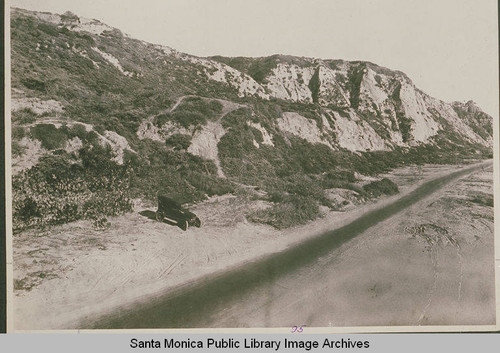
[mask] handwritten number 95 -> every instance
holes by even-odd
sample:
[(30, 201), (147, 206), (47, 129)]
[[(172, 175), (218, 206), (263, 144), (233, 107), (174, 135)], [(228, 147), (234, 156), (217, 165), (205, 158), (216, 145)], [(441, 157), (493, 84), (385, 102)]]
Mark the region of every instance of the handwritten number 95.
[(301, 333), (303, 332), (303, 328), (307, 326), (308, 325), (302, 325), (300, 326), (293, 326), (291, 332), (292, 333)]

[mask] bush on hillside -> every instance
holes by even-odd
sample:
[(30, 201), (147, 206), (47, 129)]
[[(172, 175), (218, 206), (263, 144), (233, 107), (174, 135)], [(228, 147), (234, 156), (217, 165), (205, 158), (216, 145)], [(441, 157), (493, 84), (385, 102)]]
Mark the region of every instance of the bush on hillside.
[(134, 163), (131, 175), (131, 191), (135, 196), (144, 198), (155, 202), (157, 193), (168, 195), (181, 203), (190, 203), (206, 199), (207, 196), (220, 195), (234, 192), (235, 188), (231, 182), (217, 176), (217, 168), (214, 162), (191, 154), (183, 150), (168, 149), (165, 145), (155, 141), (145, 141), (137, 154), (148, 156), (148, 163), (144, 163), (139, 160), (126, 162), (130, 165)]
[(42, 147), (48, 150), (53, 150), (64, 147), (67, 141), (67, 134), (65, 130), (56, 128), (53, 124), (39, 124), (30, 128), (30, 133), (34, 139), (40, 140)]
[(368, 184), (363, 186), (364, 191), (369, 195), (373, 197), (378, 197), (382, 195), (394, 195), (399, 193), (398, 186), (393, 182), (387, 178), (383, 178), (383, 179), (378, 181), (374, 181)]
[(38, 114), (34, 113), (31, 109), (26, 107), (22, 109), (12, 112), (12, 122), (21, 125), (26, 124), (30, 124), (36, 121)]
[(13, 126), (11, 132), (11, 136), (13, 140), (21, 140), (25, 135), (25, 130), (23, 127), (17, 126)]
[(46, 83), (43, 81), (37, 79), (31, 78), (26, 78), (22, 80), (23, 85), (27, 88), (33, 90), (44, 92), (46, 91)]
[(104, 217), (116, 215), (131, 211), (132, 204), (128, 195), (128, 189), (129, 177), (125, 167), (118, 165), (109, 159), (98, 147), (92, 148), (85, 146), (80, 152), (83, 164), (74, 164), (63, 155), (42, 157), (35, 166), (14, 176), (12, 184), (13, 188), (13, 229), (20, 230), (31, 227), (41, 227), (69, 222), (81, 219), (89, 219), (95, 221)]
[(154, 120), (154, 124), (159, 127), (163, 126), (166, 122), (170, 121), (187, 129), (193, 127), (197, 127), (203, 125), (205, 125), (208, 120), (214, 120), (222, 111), (223, 107), (221, 103), (215, 100), (208, 101), (198, 97), (189, 97), (184, 99), (176, 108), (173, 112), (165, 113), (156, 116)]
[(11, 148), (12, 148), (11, 152), (13, 157), (19, 157), (23, 155), (26, 149), (26, 147), (22, 146), (18, 141), (14, 140), (12, 140), (12, 143)]
[(175, 150), (187, 150), (188, 148), (191, 144), (192, 137), (190, 135), (184, 134), (175, 134), (168, 137), (165, 142), (167, 147), (171, 147)]
[(252, 111), (247, 108), (239, 108), (228, 113), (222, 118), (221, 122), (224, 128), (227, 129), (233, 128), (236, 129), (241, 128), (245, 126), (247, 121), (251, 120), (252, 115)]
[(275, 204), (269, 208), (256, 211), (248, 215), (248, 219), (253, 222), (261, 223), (270, 225), (278, 229), (283, 229), (302, 224), (315, 219), (320, 215), (319, 207), (316, 201), (311, 197), (297, 196), (293, 196), (286, 201)]

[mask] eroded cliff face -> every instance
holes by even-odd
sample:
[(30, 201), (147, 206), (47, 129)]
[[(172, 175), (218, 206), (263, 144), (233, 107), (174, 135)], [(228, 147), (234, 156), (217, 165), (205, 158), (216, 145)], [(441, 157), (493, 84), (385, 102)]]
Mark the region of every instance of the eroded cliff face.
[[(458, 103), (449, 104), (431, 97), (419, 90), (405, 74), (365, 62), (350, 62), (301, 58), (302, 66), (282, 60), (276, 55), (276, 64), (261, 81), (262, 90), (270, 97), (300, 103), (314, 103), (326, 108), (331, 108), (349, 111), (348, 120), (357, 125), (356, 121), (364, 121), (374, 126), (375, 130), (385, 130), (378, 136), (386, 142), (367, 145), (361, 141), (351, 141), (350, 146), (359, 146), (359, 150), (375, 150), (384, 149), (388, 146), (413, 146), (423, 143), (430, 143), (430, 139), (442, 130), (451, 128), (463, 138), (470, 142), (492, 147), (492, 136), (485, 133), (488, 129), (481, 128), (487, 121), (483, 112), (481, 123), (464, 117), (474, 116), (474, 112), (481, 110), (477, 107), (461, 109)], [(351, 139), (362, 140), (362, 129), (355, 134), (349, 133)], [(344, 134), (343, 127), (338, 127), (339, 134)], [(340, 121), (337, 125), (346, 126), (345, 122)], [(338, 117), (334, 116), (332, 120), (337, 121)], [(460, 109), (462, 117), (456, 112)]]
[[(242, 123), (230, 127), (244, 135), (247, 128), (253, 131), (252, 148), (276, 148), (276, 139), (288, 141), (293, 137), (305, 140), (309, 144), (326, 145), (330, 150), (355, 152), (382, 151), (426, 145), (439, 147), (443, 144), (460, 146), (475, 145), (490, 149), (493, 144), (492, 119), (473, 103), (445, 103), (420, 91), (406, 75), (368, 62), (318, 59), (278, 55), (262, 58), (229, 58), (219, 57), (201, 58), (179, 52), (167, 46), (155, 45), (131, 38), (120, 31), (96, 20), (81, 18), (71, 13), (60, 15), (14, 9), (12, 13), (13, 23), (13, 87), (15, 92), (12, 109), (16, 116), (16, 128), (19, 133), (18, 146), (26, 152), (14, 156), (21, 168), (33, 166), (39, 155), (52, 152), (42, 146), (32, 132), (47, 123), (64, 135), (76, 124), (82, 124), (95, 133), (99, 141), (113, 150), (117, 162), (123, 163), (124, 153), (134, 153), (133, 145), (141, 141), (153, 140), (160, 142), (176, 134), (191, 136), (190, 145), (185, 149), (189, 153), (216, 162), (218, 176), (225, 176), (219, 158), (219, 143), (229, 130), (223, 119), (228, 113), (244, 108), (253, 112)], [(223, 110), (206, 119), (206, 106), (183, 107), (185, 97), (200, 99), (207, 104), (218, 100)], [(76, 153), (83, 143), (80, 137), (69, 134), (64, 148), (67, 153)], [(29, 122), (22, 122), (27, 113)], [(30, 162), (22, 163), (24, 157)]]

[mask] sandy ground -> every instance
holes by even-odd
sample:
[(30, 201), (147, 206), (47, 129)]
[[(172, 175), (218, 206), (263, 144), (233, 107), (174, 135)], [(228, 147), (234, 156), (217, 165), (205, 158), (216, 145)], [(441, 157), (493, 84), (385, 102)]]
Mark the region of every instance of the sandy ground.
[(495, 325), (495, 287), (493, 233), (493, 207), (478, 200), (492, 200), (492, 173), (490, 169), (476, 173), (449, 185), (398, 214), (371, 228), (309, 265), (285, 276), (276, 281), (259, 287), (217, 310), (205, 321), (200, 322), (200, 327), (291, 327), (295, 325), (306, 325), (310, 327), (465, 325)]
[[(204, 222), (202, 229), (191, 228), (186, 232), (164, 223), (160, 223), (140, 214), (150, 214), (155, 208), (138, 205), (134, 213), (110, 219), (112, 227), (105, 231), (92, 230), (88, 222), (77, 222), (52, 228), (45, 231), (29, 231), (14, 235), (13, 241), (15, 293), (13, 327), (17, 330), (75, 328), (81, 320), (109, 312), (125, 304), (144, 299), (180, 284), (196, 280), (206, 275), (241, 264), (267, 254), (280, 251), (304, 239), (346, 224), (368, 210), (384, 205), (416, 188), (424, 181), (457, 170), (458, 166), (429, 166), (421, 168), (409, 167), (398, 169), (388, 176), (400, 186), (401, 194), (360, 205), (349, 205), (344, 212), (330, 212), (323, 218), (300, 227), (279, 231), (267, 226), (248, 223), (243, 215), (250, 210), (262, 207), (262, 201), (250, 201), (242, 202), (231, 196), (219, 197), (195, 206), (193, 210)], [(418, 225), (431, 223), (423, 213), (421, 221), (407, 222), (407, 236), (413, 243), (428, 242), (418, 231)], [(492, 207), (491, 217), (474, 219), (473, 226), (492, 232)], [(485, 235), (473, 244), (492, 244), (492, 236)], [(463, 212), (468, 218), (458, 216), (458, 221), (468, 220), (476, 214), (465, 207)], [(426, 258), (436, 250), (416, 252), (417, 257)], [(480, 187), (484, 189), (491, 188), (491, 178)], [(418, 323), (426, 324), (425, 312)], [(457, 249), (448, 247), (446, 251), (457, 253)], [(467, 258), (466, 249), (462, 259)], [(481, 255), (487, 257), (489, 253)]]

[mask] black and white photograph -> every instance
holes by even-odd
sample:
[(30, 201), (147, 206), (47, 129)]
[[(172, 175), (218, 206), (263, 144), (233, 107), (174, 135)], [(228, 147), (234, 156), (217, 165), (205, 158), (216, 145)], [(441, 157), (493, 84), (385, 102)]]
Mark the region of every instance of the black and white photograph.
[(263, 332), (400, 332), (490, 331), (499, 330), (495, 260), (500, 254), (495, 234), (494, 181), (498, 190), (499, 81), (497, 0), (143, 0), (10, 0), (5, 10), (10, 39), (5, 51), (9, 66), (6, 160), (8, 224), (8, 332), (153, 329), (256, 330)]

